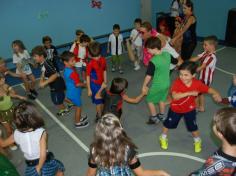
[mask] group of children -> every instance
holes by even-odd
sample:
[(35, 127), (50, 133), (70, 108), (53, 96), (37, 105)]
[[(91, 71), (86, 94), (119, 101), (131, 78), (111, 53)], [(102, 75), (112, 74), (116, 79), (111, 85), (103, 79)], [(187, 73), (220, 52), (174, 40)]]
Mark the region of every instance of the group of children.
[[(24, 175), (58, 175), (63, 175), (64, 167), (62, 163), (54, 158), (53, 154), (47, 151), (47, 134), (44, 128), (44, 121), (34, 105), (25, 101), (14, 107), (11, 97), (26, 100), (27, 98), (16, 94), (14, 90), (5, 83), (5, 75), (10, 75), (22, 79), (25, 86), (28, 98), (34, 99), (39, 95), (35, 88), (35, 79), (32, 73), (31, 65), (41, 65), (41, 74), (38, 87), (43, 88), (49, 85), (51, 98), (54, 105), (58, 107), (59, 111), (56, 115), (61, 116), (68, 113), (71, 108), (75, 108), (75, 115), (74, 124), (76, 128), (82, 128), (89, 125), (88, 117), (82, 114), (82, 103), (81, 96), (83, 88), (87, 87), (88, 96), (92, 98), (92, 103), (96, 105), (96, 123), (95, 138), (90, 148), (89, 167), (86, 176), (103, 175), (131, 175), (131, 169), (137, 175), (149, 176), (153, 175), (168, 176), (169, 174), (160, 170), (144, 170), (137, 157), (136, 146), (126, 134), (120, 121), (122, 114), (122, 102), (137, 103), (141, 101), (143, 97), (147, 95), (146, 99), (150, 112), (149, 124), (155, 124), (162, 121), (163, 125), (162, 133), (159, 138), (161, 149), (168, 150), (168, 143), (167, 134), (169, 129), (176, 129), (180, 120), (183, 116), (188, 130), (192, 134), (194, 141), (194, 152), (201, 152), (202, 146), (196, 119), (197, 112), (205, 112), (203, 93), (209, 93), (216, 102), (223, 102), (219, 92), (210, 87), (216, 63), (215, 51), (217, 42), (216, 37), (212, 36), (206, 37), (203, 44), (204, 52), (179, 65), (179, 77), (170, 85), (170, 65), (172, 60), (170, 47), (167, 40), (157, 34), (145, 38), (146, 33), (152, 30), (148, 22), (142, 23), (140, 19), (135, 19), (135, 28), (131, 33), (130, 40), (135, 51), (134, 69), (139, 71), (144, 49), (152, 56), (147, 63), (147, 70), (140, 95), (134, 98), (129, 97), (125, 92), (128, 87), (128, 80), (118, 77), (113, 79), (109, 90), (107, 90), (107, 66), (106, 59), (101, 56), (101, 47), (99, 43), (94, 41), (80, 29), (75, 32), (77, 37), (70, 50), (62, 53), (60, 57), (65, 66), (62, 76), (58, 67), (59, 58), (56, 48), (52, 45), (52, 39), (48, 36), (43, 37), (43, 46), (37, 46), (32, 49), (33, 62), (22, 41), (17, 40), (12, 43), (13, 52), (13, 61), (17, 66), (15, 74), (5, 67), (3, 60), (0, 69), (1, 74), (0, 81), (1, 86), (0, 91), (0, 122), (7, 128), (7, 140), (0, 139), (0, 147), (19, 145), (25, 157), (27, 166)], [(236, 157), (235, 153), (236, 115), (235, 108), (226, 108), (221, 110), (214, 116), (213, 129), (215, 133), (223, 142), (223, 148), (213, 157), (221, 161), (223, 157), (234, 155), (234, 159), (228, 157), (227, 163), (229, 168)], [(111, 72), (118, 70), (123, 75), (122, 56), (123, 48), (123, 38), (120, 32), (120, 26), (116, 23), (113, 27), (113, 32), (109, 37), (109, 42), (107, 52), (111, 51), (112, 59)], [(235, 105), (236, 83), (235, 78), (231, 89), (229, 98), (223, 99), (225, 103)], [(168, 98), (170, 106), (166, 119), (164, 115)], [(12, 132), (12, 123), (16, 125), (16, 130)], [(195, 77), (198, 72), (200, 73), (200, 81)], [(208, 172), (205, 168), (196, 172)], [(159, 112), (155, 111), (158, 103)], [(199, 66), (194, 62), (201, 61)], [(179, 54), (174, 54), (177, 59)], [(235, 173), (235, 169), (229, 172)], [(230, 129), (225, 127), (230, 125)]]

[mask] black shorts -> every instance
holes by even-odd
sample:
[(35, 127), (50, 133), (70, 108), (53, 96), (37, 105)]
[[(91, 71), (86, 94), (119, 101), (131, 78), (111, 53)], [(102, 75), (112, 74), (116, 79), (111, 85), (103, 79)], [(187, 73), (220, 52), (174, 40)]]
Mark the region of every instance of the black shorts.
[(169, 109), (167, 118), (166, 119), (163, 124), (165, 125), (163, 126), (169, 129), (173, 129), (177, 128), (179, 122), (183, 115), (185, 123), (185, 124), (189, 132), (197, 131), (198, 129), (198, 127), (196, 121), (196, 110), (191, 111), (186, 113), (178, 113), (174, 112), (170, 109)]
[(54, 104), (55, 105), (59, 105), (63, 104), (65, 98), (65, 94), (64, 91), (51, 91), (50, 95), (51, 93), (51, 99)]

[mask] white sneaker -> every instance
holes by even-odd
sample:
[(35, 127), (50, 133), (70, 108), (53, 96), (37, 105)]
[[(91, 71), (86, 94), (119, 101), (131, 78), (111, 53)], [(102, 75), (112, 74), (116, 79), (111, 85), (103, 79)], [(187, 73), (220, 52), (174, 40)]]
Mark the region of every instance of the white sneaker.
[(17, 145), (13, 145), (9, 147), (10, 149), (10, 150), (14, 151), (18, 149)]
[(139, 70), (141, 68), (139, 64), (137, 64), (134, 68), (135, 71)]

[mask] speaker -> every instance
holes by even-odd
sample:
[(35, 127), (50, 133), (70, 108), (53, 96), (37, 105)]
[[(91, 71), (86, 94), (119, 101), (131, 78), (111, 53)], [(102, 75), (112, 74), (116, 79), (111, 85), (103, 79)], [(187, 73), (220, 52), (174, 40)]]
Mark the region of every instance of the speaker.
[(235, 46), (236, 48), (236, 8), (231, 9), (228, 13), (228, 16), (227, 25), (225, 39), (226, 44), (230, 46)]

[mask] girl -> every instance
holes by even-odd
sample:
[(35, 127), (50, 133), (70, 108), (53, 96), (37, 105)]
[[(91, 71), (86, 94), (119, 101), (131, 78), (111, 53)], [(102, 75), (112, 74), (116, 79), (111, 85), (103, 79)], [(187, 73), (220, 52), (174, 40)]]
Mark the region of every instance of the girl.
[(18, 40), (16, 40), (12, 42), (13, 56), (13, 63), (16, 64), (16, 74), (18, 74), (20, 75), (25, 87), (27, 95), (30, 99), (34, 99), (36, 98), (38, 94), (35, 89), (35, 78), (32, 72), (30, 65), (29, 66), (30, 60), (30, 56), (24, 45), (22, 41)]
[(212, 95), (213, 99), (217, 102), (221, 102), (221, 96), (217, 91), (210, 87), (204, 84), (199, 80), (195, 79), (195, 77), (197, 66), (194, 62), (184, 62), (179, 68), (179, 78), (174, 81), (171, 88), (171, 94), (173, 99), (170, 105), (169, 111), (166, 119), (163, 124), (164, 126), (160, 138), (160, 144), (162, 149), (167, 150), (168, 148), (168, 143), (167, 134), (169, 129), (173, 129), (177, 128), (179, 121), (183, 116), (187, 128), (190, 133), (191, 131), (194, 141), (194, 151), (197, 153), (201, 152), (201, 139), (199, 134), (198, 127), (196, 121), (196, 105), (195, 101), (198, 94), (203, 93), (207, 93)]
[[(6, 130), (6, 136), (9, 137), (12, 133), (12, 127), (13, 111), (14, 107), (13, 102), (11, 98), (17, 98), (23, 100), (27, 99), (26, 98), (15, 93), (15, 91), (10, 86), (5, 83), (5, 78), (1, 73), (0, 76), (0, 122)], [(11, 150), (15, 150), (18, 148), (14, 145), (11, 145), (10, 148)]]
[[(118, 117), (119, 118), (121, 118), (122, 112), (122, 106), (123, 100), (124, 100), (129, 103), (136, 103), (140, 102), (144, 95), (145, 96), (147, 93), (147, 89), (144, 89), (142, 93), (138, 96), (134, 98), (131, 98), (126, 95), (126, 92), (125, 92), (128, 87), (128, 82), (126, 79), (117, 77), (119, 78), (114, 78), (112, 81), (111, 86), (109, 91), (103, 91), (103, 89), (107, 86), (104, 84), (103, 83), (101, 88), (96, 95), (95, 99), (103, 98), (104, 100), (103, 116), (106, 113), (112, 113)], [(98, 119), (97, 117), (96, 122)]]
[(46, 176), (64, 176), (64, 166), (60, 161), (56, 160), (51, 152), (47, 152), (47, 134), (44, 128), (44, 122), (41, 116), (37, 110), (34, 104), (29, 102), (23, 101), (15, 108), (14, 113), (14, 117), (13, 121), (17, 128), (14, 132), (8, 139), (4, 140), (0, 139), (0, 146), (5, 147), (16, 142), (20, 147), (24, 155), (26, 162), (25, 176), (37, 176), (41, 175)]
[[(173, 38), (179, 34), (181, 32), (182, 28), (182, 19), (180, 17), (176, 17), (175, 20), (175, 28), (173, 36)], [(179, 40), (177, 40), (173, 43), (171, 44), (173, 44), (173, 48), (175, 49), (177, 53), (181, 53), (181, 48), (183, 40), (183, 36), (182, 36), (177, 39)]]
[(94, 175), (105, 176), (109, 175), (116, 176), (131, 176), (131, 169), (137, 176), (170, 176), (166, 172), (159, 170), (144, 170), (139, 160), (136, 155), (137, 153), (136, 151), (137, 147), (127, 135), (121, 125), (119, 119), (115, 115), (111, 114), (106, 114), (97, 123), (94, 135), (94, 141), (90, 147), (90, 155), (88, 164), (89, 166), (86, 176), (96, 176)]
[(172, 39), (171, 42), (173, 44), (177, 41), (175, 40), (179, 40), (179, 38), (183, 36), (183, 42), (181, 48), (181, 56), (183, 60), (188, 60), (190, 59), (195, 48), (197, 44), (196, 29), (197, 20), (193, 13), (193, 3), (189, 0), (187, 0), (183, 7), (184, 17), (183, 22), (183, 26), (181, 32)]

